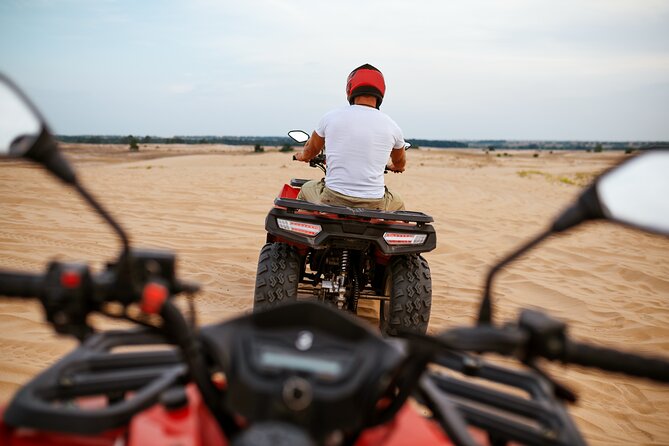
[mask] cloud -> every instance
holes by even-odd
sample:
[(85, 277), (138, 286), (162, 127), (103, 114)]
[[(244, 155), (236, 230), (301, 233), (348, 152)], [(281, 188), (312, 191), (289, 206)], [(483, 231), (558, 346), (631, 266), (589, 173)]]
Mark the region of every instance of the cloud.
[[(192, 119), (166, 122), (167, 113), (146, 113), (137, 124), (152, 128), (182, 126), (165, 132), (189, 134), (188, 122), (227, 122), (226, 133), (281, 134), (286, 125), (313, 124), (327, 108), (344, 104), (345, 77), (352, 68), (368, 61), (384, 71), (389, 91), (383, 107), (416, 137), (473, 137), (502, 132), (520, 137), (541, 129), (550, 137), (591, 132), (593, 138), (627, 134), (634, 138), (669, 135), (665, 125), (639, 126), (639, 122), (657, 123), (669, 113), (668, 106), (641, 93), (669, 78), (669, 2), (663, 0), (415, 0), (343, 0), (319, 3), (308, 0), (251, 0), (240, 2), (213, 0), (132, 2), (124, 0), (93, 3), (82, 0), (69, 0), (56, 6), (48, 2), (0, 3), (0, 64), (38, 94), (48, 91), (49, 116), (77, 123), (77, 128), (102, 127), (115, 120), (122, 121), (128, 110), (113, 110), (119, 104), (153, 103), (164, 110), (191, 110)], [(633, 103), (639, 119), (613, 120), (614, 109), (625, 107), (625, 103)], [(74, 102), (89, 110), (106, 110), (105, 116), (88, 113), (75, 116), (76, 108), (56, 105)], [(17, 34), (24, 36), (20, 45), (9, 44)], [(570, 109), (589, 110), (577, 119)]]
[(188, 83), (175, 83), (167, 86), (167, 92), (174, 94), (185, 94), (193, 92), (195, 89), (195, 85)]

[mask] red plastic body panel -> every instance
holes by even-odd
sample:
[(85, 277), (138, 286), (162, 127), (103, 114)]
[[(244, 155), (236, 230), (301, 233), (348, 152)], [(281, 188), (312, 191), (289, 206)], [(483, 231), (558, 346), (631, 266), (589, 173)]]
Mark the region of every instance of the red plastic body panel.
[[(160, 445), (199, 446), (209, 445), (216, 446), (227, 446), (228, 442), (222, 433), (216, 421), (205, 406), (197, 389), (192, 384), (187, 387), (188, 406), (170, 412), (160, 405), (156, 405), (134, 417), (129, 426), (117, 429), (95, 436), (70, 435), (52, 432), (38, 432), (31, 429), (13, 428), (4, 424), (4, 418), (0, 418), (0, 446), (112, 446), (122, 444), (128, 446)], [(5, 412), (2, 408), (0, 415)]]
[(299, 195), (300, 188), (295, 187), (291, 186), (288, 184), (284, 184), (284, 185), (281, 191), (280, 190), (279, 198), (297, 199), (298, 193)]
[[(204, 405), (198, 391), (192, 384), (187, 387), (189, 402), (186, 407), (170, 412), (159, 404), (137, 415), (127, 428), (121, 428), (96, 436), (81, 436), (47, 432), (39, 432), (29, 429), (16, 429), (6, 426), (0, 417), (0, 446), (111, 446), (122, 444), (129, 446), (154, 445), (205, 446), (225, 446), (229, 444), (212, 416)], [(408, 402), (401, 409), (393, 420), (383, 425), (371, 428), (362, 433), (356, 442), (356, 446), (395, 446), (411, 444), (422, 445), (451, 446), (452, 444), (436, 423), (420, 415)], [(487, 444), (484, 436), (477, 432), (472, 432), (482, 444)]]
[(0, 420), (0, 445), (5, 446), (112, 446), (123, 443), (127, 429), (121, 429), (110, 431), (98, 436), (86, 436), (63, 434), (51, 432), (39, 432), (29, 429), (14, 429), (4, 424), (4, 421)]
[(156, 405), (132, 419), (130, 426), (128, 446), (157, 445), (202, 446), (206, 445), (217, 446), (224, 446), (228, 444), (217, 423), (204, 404), (200, 395), (196, 388), (192, 384), (187, 387), (188, 401), (188, 406), (176, 410), (168, 411), (161, 405)]
[(437, 424), (419, 415), (409, 404), (405, 404), (400, 410), (393, 420), (383, 425), (372, 428), (363, 432), (356, 443), (356, 446), (377, 446), (426, 445), (451, 446), (452, 444)]

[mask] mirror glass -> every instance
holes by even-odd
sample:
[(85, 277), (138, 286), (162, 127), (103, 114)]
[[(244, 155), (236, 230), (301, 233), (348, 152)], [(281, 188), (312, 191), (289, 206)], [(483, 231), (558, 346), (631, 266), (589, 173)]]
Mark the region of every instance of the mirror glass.
[(301, 130), (291, 130), (293, 131), (288, 132), (288, 136), (294, 140), (299, 143), (305, 143), (309, 138), (309, 134)]
[(39, 135), (42, 127), (40, 118), (34, 114), (30, 107), (14, 89), (8, 84), (0, 80), (0, 155), (8, 156), (20, 156), (30, 149), (32, 144)]
[(597, 191), (601, 206), (606, 216), (611, 219), (655, 232), (669, 235), (669, 150), (656, 150), (644, 153), (618, 166), (602, 176), (597, 183)]

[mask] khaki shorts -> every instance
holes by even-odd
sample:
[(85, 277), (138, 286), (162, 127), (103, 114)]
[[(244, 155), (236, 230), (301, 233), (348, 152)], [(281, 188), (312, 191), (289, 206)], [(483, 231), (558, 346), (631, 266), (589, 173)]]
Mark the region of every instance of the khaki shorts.
[(392, 211), (405, 209), (403, 201), (400, 196), (391, 192), (386, 186), (383, 198), (375, 199), (358, 198), (345, 195), (332, 190), (325, 186), (324, 179), (307, 181), (302, 187), (297, 198), (303, 200), (319, 204), (338, 205), (350, 207), (372, 209)]

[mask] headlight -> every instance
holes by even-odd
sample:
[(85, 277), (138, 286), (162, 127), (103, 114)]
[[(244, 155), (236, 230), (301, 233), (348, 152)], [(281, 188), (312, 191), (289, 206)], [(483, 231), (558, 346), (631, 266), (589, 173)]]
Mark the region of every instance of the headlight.
[(399, 233), (395, 233), (387, 232), (383, 235), (384, 240), (390, 245), (418, 245), (422, 244), (426, 241), (427, 235), (425, 234)]
[(277, 218), (278, 228), (299, 234), (308, 236), (313, 237), (320, 233), (322, 229), (320, 225)]

